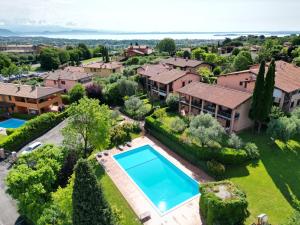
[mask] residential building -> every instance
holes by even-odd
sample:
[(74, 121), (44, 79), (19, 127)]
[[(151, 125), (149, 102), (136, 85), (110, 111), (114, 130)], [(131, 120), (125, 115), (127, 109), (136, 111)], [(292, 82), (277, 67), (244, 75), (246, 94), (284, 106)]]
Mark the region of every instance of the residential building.
[(201, 113), (209, 113), (214, 117), (230, 132), (237, 132), (250, 127), (254, 124), (248, 116), (249, 111), (251, 106), (251, 98), (252, 94), (247, 92), (240, 91), (224, 87), (217, 85), (212, 85), (200, 82), (193, 82), (177, 90), (177, 94), (178, 92), (180, 97), (179, 108), (179, 112), (184, 115), (197, 115)]
[(150, 90), (151, 85), (149, 79), (153, 76), (157, 75), (163, 72), (169, 71), (170, 69), (167, 65), (163, 64), (147, 64), (142, 66), (137, 69), (137, 73), (142, 79), (142, 83), (144, 87), (144, 89), (147, 89), (147, 91), (151, 91)]
[(178, 69), (194, 73), (198, 73), (198, 71), (201, 67), (205, 67), (211, 70), (213, 66), (208, 63), (202, 62), (203, 61), (193, 60), (187, 59), (175, 57), (170, 57), (172, 58), (165, 59), (160, 62), (163, 64), (165, 64), (174, 69)]
[(152, 54), (154, 51), (153, 49), (145, 45), (131, 45), (127, 47), (124, 51), (124, 56), (128, 58), (128, 57), (139, 56), (144, 56)]
[[(295, 107), (300, 106), (300, 68), (292, 64), (282, 61), (276, 61), (275, 86), (273, 94), (274, 101), (274, 105), (278, 106), (287, 112), (291, 112)], [(255, 85), (256, 77), (258, 73), (259, 69), (259, 65), (253, 65), (249, 70), (226, 74), (218, 76), (217, 84), (222, 86), (227, 87), (234, 89), (248, 92), (252, 93), (254, 89)], [(268, 64), (266, 67), (266, 72), (268, 69)]]
[(62, 105), (61, 93), (63, 93), (62, 89), (50, 87), (41, 87), (37, 86), (23, 85), (8, 83), (0, 83), (0, 109), (7, 112), (11, 113), (15, 112), (17, 113), (32, 114), (40, 114), (46, 112), (53, 111), (57, 111)]
[(121, 63), (113, 61), (114, 62), (103, 63), (105, 62), (97, 62), (88, 64), (83, 66), (85, 72), (87, 73), (91, 73), (102, 77), (106, 77), (112, 74), (113, 73), (122, 73), (123, 71), (123, 66)]
[(44, 85), (47, 87), (54, 87), (58, 88), (63, 89), (66, 91), (70, 90), (75, 84), (79, 83), (83, 85), (84, 86), (86, 86), (92, 83), (93, 74), (84, 72), (84, 71), (83, 67), (66, 67), (65, 69), (57, 70), (48, 73), (44, 75)]
[(149, 78), (150, 85), (149, 90), (150, 88), (149, 94), (150, 92), (151, 97), (160, 99), (162, 100), (166, 98), (169, 93), (172, 93), (177, 91), (177, 90), (194, 81), (200, 81), (201, 77), (199, 75), (191, 73), (191, 72), (174, 69), (164, 71), (158, 74), (154, 75)]

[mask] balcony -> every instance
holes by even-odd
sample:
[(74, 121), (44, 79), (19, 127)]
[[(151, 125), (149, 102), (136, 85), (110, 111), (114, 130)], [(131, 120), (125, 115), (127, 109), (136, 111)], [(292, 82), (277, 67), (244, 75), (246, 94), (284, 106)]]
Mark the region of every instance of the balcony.
[(215, 106), (207, 105), (205, 107), (204, 105), (203, 111), (207, 113), (215, 114), (215, 108), (216, 110)]
[(201, 102), (197, 101), (192, 101), (191, 103), (192, 107), (194, 107), (200, 109), (201, 109), (202, 105)]

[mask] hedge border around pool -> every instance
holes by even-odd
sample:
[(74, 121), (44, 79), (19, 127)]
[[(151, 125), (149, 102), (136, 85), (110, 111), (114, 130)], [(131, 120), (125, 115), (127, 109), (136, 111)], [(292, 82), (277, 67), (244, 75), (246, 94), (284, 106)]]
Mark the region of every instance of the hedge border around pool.
[(203, 167), (203, 161), (214, 160), (222, 163), (226, 165), (240, 165), (248, 161), (249, 159), (245, 150), (237, 150), (230, 148), (226, 147), (219, 149), (214, 149), (207, 147), (200, 147), (194, 144), (188, 144), (184, 143), (171, 131), (166, 128), (166, 126), (155, 120), (152, 116), (148, 116), (145, 120), (145, 129), (153, 136), (173, 151), (185, 159), (198, 166)]
[(10, 152), (14, 151), (18, 151), (24, 146), (35, 139), (39, 137), (54, 127), (59, 123), (64, 120), (67, 116), (67, 111), (60, 113), (48, 112), (50, 113), (45, 113), (34, 118), (28, 121), (22, 126), (18, 128), (15, 129), (13, 133), (12, 133), (0, 142), (0, 148), (4, 148), (6, 151)]

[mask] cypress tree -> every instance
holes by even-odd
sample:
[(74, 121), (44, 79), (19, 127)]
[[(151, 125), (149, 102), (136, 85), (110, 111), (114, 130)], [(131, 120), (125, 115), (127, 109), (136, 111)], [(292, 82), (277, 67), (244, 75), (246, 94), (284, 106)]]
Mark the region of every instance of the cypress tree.
[(273, 103), (273, 94), (275, 83), (275, 73), (276, 67), (275, 60), (272, 60), (272, 61), (269, 66), (268, 71), (266, 75), (264, 89), (264, 95), (262, 107), (262, 119), (265, 120), (267, 119), (270, 113)]
[(263, 102), (264, 88), (264, 84), (265, 66), (265, 61), (262, 61), (260, 65), (259, 72), (257, 76), (254, 90), (252, 98), (252, 102), (250, 111), (249, 116), (252, 120), (257, 121), (261, 120), (260, 119), (261, 111), (260, 109)]
[(75, 170), (75, 176), (74, 187), (72, 196), (73, 214), (73, 225), (110, 225), (114, 224), (114, 221), (111, 210), (103, 194), (101, 187), (97, 182), (96, 177), (90, 166), (86, 160), (80, 159), (77, 163)]

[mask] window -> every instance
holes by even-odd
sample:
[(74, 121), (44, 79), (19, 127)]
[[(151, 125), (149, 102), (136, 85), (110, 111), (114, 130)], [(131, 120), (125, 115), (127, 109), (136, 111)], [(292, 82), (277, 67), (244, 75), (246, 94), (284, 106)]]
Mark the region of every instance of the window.
[(57, 83), (57, 81), (55, 79), (54, 82), (55, 86)]
[(300, 98), (297, 102), (297, 106), (299, 106), (300, 104)]
[(290, 108), (293, 108), (294, 106), (294, 100), (291, 104)]
[(239, 85), (242, 86), (243, 84), (242, 80), (240, 83), (239, 81)]
[(116, 71), (116, 69), (111, 70), (113, 71), (114, 74)]
[(186, 86), (185, 85), (185, 81), (182, 82), (182, 87)]
[(10, 102), (12, 100), (11, 96), (8, 96)]

